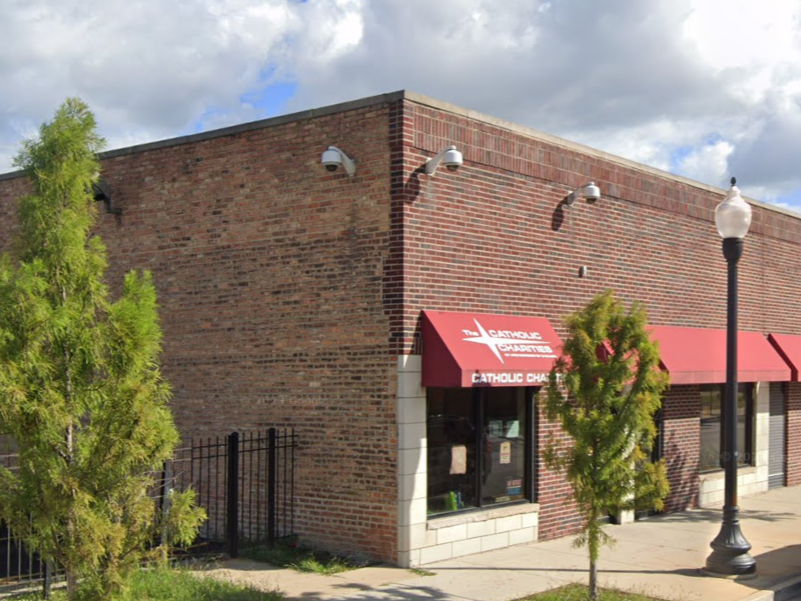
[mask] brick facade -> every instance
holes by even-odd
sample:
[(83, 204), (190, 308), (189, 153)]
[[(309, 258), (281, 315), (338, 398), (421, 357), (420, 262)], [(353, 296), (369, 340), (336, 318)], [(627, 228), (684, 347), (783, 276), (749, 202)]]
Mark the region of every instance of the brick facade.
[[(651, 323), (710, 328), (725, 328), (726, 269), (712, 215), (723, 194), (608, 157), (489, 122), (479, 123), (465, 115), (414, 104), (405, 110), (414, 123), (414, 144), (407, 159), (419, 169), (409, 177), (405, 192), (415, 197), (404, 204), (404, 351), (417, 353), (420, 310), (442, 310), (546, 316), (562, 335), (562, 317), (587, 303), (596, 293), (611, 287), (624, 301), (639, 300), (646, 304)], [(798, 218), (756, 206), (740, 269), (740, 329), (801, 333), (801, 313), (792, 314), (800, 289), (801, 265), (792, 258), (798, 256), (801, 230)], [(668, 511), (697, 505), (700, 434), (698, 387), (678, 386), (668, 392), (665, 404), (665, 453), (673, 492), (667, 500)], [(540, 465), (540, 538), (572, 532), (578, 524), (575, 512), (564, 501), (570, 488)], [(463, 151), (466, 166), (456, 174), (421, 175), (419, 166), (450, 143)], [(561, 202), (570, 191), (592, 179), (601, 186), (602, 198), (594, 203), (579, 201), (569, 208)], [(546, 438), (552, 427), (543, 421), (538, 436)], [(587, 266), (587, 277), (579, 278), (580, 266)]]
[[(541, 453), (537, 460), (537, 500), (540, 504), (539, 527), (538, 538), (544, 540), (567, 535), (575, 532), (581, 527), (583, 520), (576, 510), (576, 505), (572, 498), (572, 488), (560, 473), (550, 470), (546, 464)], [(559, 426), (548, 421), (541, 410), (538, 415), (537, 441), (541, 450), (551, 437), (569, 444), (569, 439)]]
[(663, 399), (663, 423), (662, 427), (663, 445), (663, 457), (665, 459), (671, 491), (665, 502), (665, 512), (677, 511), (696, 506), (698, 502), (700, 439), (700, 405), (699, 386), (676, 386), (668, 390)]
[[(624, 301), (643, 300), (653, 324), (721, 328), (725, 326), (726, 270), (712, 216), (722, 192), (517, 126), (404, 92), (195, 136), (106, 153), (102, 169), (121, 217), (101, 213), (98, 228), (108, 248), (110, 286), (118, 290), (125, 270), (151, 269), (158, 289), (165, 337), (163, 371), (173, 386), (175, 418), (185, 438), (274, 425), (295, 427), (300, 436), (297, 482), (297, 530), (312, 544), (389, 561), (399, 558), (398, 529), (406, 526), (398, 514), (398, 356), (421, 354), (419, 318), (422, 309), (545, 316), (562, 335), (562, 319), (605, 288), (613, 288)], [(740, 329), (801, 335), (801, 260), (801, 222), (796, 216), (757, 204), (740, 269)], [(664, 446), (672, 489), (668, 510), (682, 509), (698, 502), (699, 407), (697, 386), (676, 386), (665, 400)], [(539, 537), (548, 538), (574, 531), (580, 522), (568, 499), (569, 487), (538, 460)], [(788, 483), (801, 483), (801, 439), (793, 432), (801, 419), (801, 388), (792, 384), (788, 400)], [(14, 200), (26, 189), (21, 177), (0, 176), (0, 235), (6, 249), (13, 229)], [(463, 152), (465, 164), (459, 171), (425, 175), (424, 161), (452, 143)], [(332, 143), (356, 158), (357, 175), (331, 174), (320, 167), (320, 153)], [(601, 200), (564, 205), (565, 195), (592, 179), (601, 187)], [(556, 428), (539, 415), (538, 438), (541, 442)]]
[[(408, 160), (419, 167), (431, 155), (452, 143), (463, 150), (467, 166), (456, 175), (416, 176), (414, 201), (406, 204), (407, 221), (405, 263), (405, 332), (415, 332), (420, 308), (545, 315), (558, 327), (562, 316), (585, 304), (598, 291), (612, 287), (624, 298), (644, 301), (652, 323), (712, 328), (725, 328), (726, 269), (712, 214), (722, 195), (674, 178), (609, 160), (598, 153), (590, 154), (432, 108), (414, 105), (415, 143)], [(801, 291), (801, 265), (795, 260), (801, 243), (801, 228), (797, 218), (757, 206), (740, 268), (740, 327), (744, 330), (800, 332), (801, 314), (793, 309)], [(571, 190), (591, 179), (602, 185), (602, 200), (565, 207), (560, 202)], [(577, 277), (580, 265), (588, 268), (586, 278)], [(407, 337), (404, 349), (414, 349), (414, 341)]]
[[(390, 228), (387, 140), (388, 108), (380, 105), (347, 112), (260, 127), (185, 144), (159, 145), (109, 153), (103, 161), (103, 176), (111, 188), (113, 205), (123, 211), (119, 218), (100, 212), (97, 228), (108, 248), (110, 286), (120, 288), (123, 273), (132, 268), (151, 269), (158, 290), (164, 336), (163, 371), (173, 389), (173, 413), (184, 438), (271, 426), (294, 426), (300, 435), (296, 480), (296, 528), (312, 544), (394, 560), (396, 508), (395, 360), (388, 350), (389, 320), (384, 310), (383, 282)], [(331, 143), (358, 155), (358, 177), (328, 173), (319, 166), (320, 153)], [(19, 194), (21, 179), (0, 182), (4, 208)]]

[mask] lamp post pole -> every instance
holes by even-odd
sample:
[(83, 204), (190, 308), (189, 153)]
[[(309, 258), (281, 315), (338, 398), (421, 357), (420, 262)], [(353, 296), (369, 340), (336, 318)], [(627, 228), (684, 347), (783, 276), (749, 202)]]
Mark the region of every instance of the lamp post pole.
[(756, 562), (747, 552), (752, 548), (740, 530), (737, 490), (737, 471), (738, 461), (737, 438), (737, 405), (738, 389), (737, 366), (738, 261), (742, 255), (744, 244), (743, 239), (749, 228), (751, 219), (751, 208), (741, 197), (734, 178), (731, 179), (732, 186), (725, 199), (716, 209), (716, 223), (720, 234), (723, 238), (723, 253), (727, 263), (727, 326), (726, 379), (723, 409), (723, 442), (722, 457), (725, 473), (725, 495), (721, 530), (710, 545), (713, 550), (706, 561), (706, 571), (716, 576), (741, 576), (755, 574)]

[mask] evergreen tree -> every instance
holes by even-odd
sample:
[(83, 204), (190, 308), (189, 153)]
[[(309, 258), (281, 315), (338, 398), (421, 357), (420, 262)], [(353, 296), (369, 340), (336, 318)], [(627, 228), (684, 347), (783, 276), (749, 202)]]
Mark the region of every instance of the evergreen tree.
[(65, 571), (69, 598), (107, 599), (110, 592), (123, 584), (125, 573), (140, 563), (149, 545), (167, 524), (175, 541), (191, 541), (204, 515), (192, 502), (192, 493), (175, 495), (172, 515), (160, 515), (148, 492), (155, 482), (151, 473), (170, 458), (178, 437), (168, 405), (170, 391), (158, 367), (162, 335), (158, 321), (156, 292), (149, 273), (126, 275), (120, 300), (111, 303), (105, 282), (106, 256), (102, 240), (91, 233), (97, 215), (90, 188), (97, 181), (100, 166), (96, 154), (104, 142), (96, 133), (95, 118), (82, 101), (69, 98), (56, 113), (52, 122), (42, 125), (38, 139), (25, 141), (15, 163), (29, 175), (33, 192), (19, 201), (19, 233), (12, 255), (0, 258), (0, 434), (13, 438), (20, 459), (17, 470), (0, 469), (0, 517), (35, 550)]
[(589, 583), (591, 599), (597, 599), (597, 563), (601, 546), (614, 541), (604, 530), (599, 518), (624, 510), (652, 508), (660, 510), (669, 491), (664, 460), (651, 464), (649, 455), (656, 433), (653, 416), (661, 407), (661, 394), (667, 385), (667, 375), (659, 371), (658, 345), (651, 341), (646, 330), (646, 313), (641, 304), (635, 302), (627, 313), (611, 290), (596, 297), (583, 309), (565, 319), (569, 335), (564, 342), (562, 355), (556, 362), (549, 376), (545, 408), (548, 419), (557, 422), (572, 439), (568, 444), (551, 437), (545, 452), (545, 459), (549, 466), (563, 471), (572, 488), (575, 501), (585, 521), (575, 545), (588, 547), (590, 566)]

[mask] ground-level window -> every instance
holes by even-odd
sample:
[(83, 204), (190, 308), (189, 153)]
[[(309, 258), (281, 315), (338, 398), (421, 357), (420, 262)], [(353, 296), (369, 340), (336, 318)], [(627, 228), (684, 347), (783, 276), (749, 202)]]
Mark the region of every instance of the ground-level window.
[[(723, 446), (722, 437), (722, 414), (721, 410), (725, 387), (721, 385), (701, 386), (701, 436), (700, 467), (701, 471), (718, 469), (723, 466), (721, 450)], [(753, 451), (753, 408), (754, 404), (753, 393), (754, 388), (752, 384), (740, 384), (738, 389), (737, 410), (737, 447), (739, 456), (738, 460), (739, 464), (747, 465), (752, 463)]]
[(531, 426), (531, 389), (504, 387), (500, 388), (454, 389), (429, 388), (427, 394), (428, 491), (428, 514), (432, 515), (496, 505), (530, 499), (532, 441)]

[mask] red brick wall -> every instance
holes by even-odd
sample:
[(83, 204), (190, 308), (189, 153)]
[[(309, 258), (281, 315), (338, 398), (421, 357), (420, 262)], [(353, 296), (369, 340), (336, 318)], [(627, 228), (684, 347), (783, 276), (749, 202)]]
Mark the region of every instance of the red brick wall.
[(786, 411), (786, 447), (787, 451), (786, 474), (786, 485), (792, 486), (801, 484), (801, 382), (791, 382), (787, 384)]
[[(120, 219), (100, 213), (98, 230), (108, 247), (110, 286), (119, 290), (123, 273), (131, 268), (152, 269), (158, 291), (164, 335), (163, 371), (172, 385), (174, 416), (185, 438), (279, 425), (296, 427), (301, 445), (296, 454), (297, 529), (307, 541), (342, 552), (362, 552), (383, 560), (395, 559), (397, 514), (395, 386), (397, 361), (389, 353), (389, 321), (383, 307), (383, 277), (389, 251), (390, 211), (387, 106), (379, 105), (254, 129), (190, 143), (113, 153), (103, 161), (103, 175), (112, 191), (114, 205), (123, 211)], [(327, 173), (320, 164), (320, 153), (333, 143), (358, 160), (356, 177)], [(0, 208), (8, 212), (19, 192), (22, 180), (0, 181)]]
[(10, 249), (13, 239), (17, 230), (17, 204), (14, 200), (30, 192), (30, 187), (26, 179), (18, 178), (0, 181), (0, 251), (5, 251)]
[[(414, 349), (413, 333), (421, 309), (489, 311), (549, 316), (555, 323), (605, 288), (614, 288), (623, 299), (645, 301), (652, 323), (704, 327), (725, 327), (726, 268), (712, 213), (723, 197), (678, 181), (574, 151), (495, 126), (417, 104), (406, 107), (415, 124), (415, 144), (406, 157), (411, 166), (421, 168), (427, 158), (453, 142), (464, 153), (465, 165), (456, 174), (440, 170), (434, 178), (415, 171), (405, 187), (414, 198), (406, 202), (404, 348)], [(801, 220), (755, 206), (752, 228), (740, 266), (740, 329), (801, 333), (801, 315), (792, 308), (801, 291), (801, 265), (795, 259), (801, 239)], [(602, 198), (593, 204), (580, 200), (570, 208), (560, 202), (575, 187), (591, 179), (600, 183)], [(589, 267), (587, 277), (577, 277), (581, 265)]]
[(665, 511), (677, 511), (696, 506), (698, 501), (700, 441), (700, 393), (698, 385), (684, 385), (670, 388), (663, 397), (663, 423), (662, 427), (663, 445), (663, 456), (665, 460), (671, 489), (665, 504)]
[(538, 531), (538, 539), (543, 540), (556, 538), (577, 532), (585, 521), (577, 511), (570, 484), (566, 481), (561, 473), (549, 469), (543, 458), (543, 451), (551, 438), (570, 445), (570, 439), (557, 424), (548, 421), (541, 408), (538, 412), (537, 429), (537, 447), (539, 451), (536, 461), (537, 479), (537, 500), (540, 504), (540, 509)]

